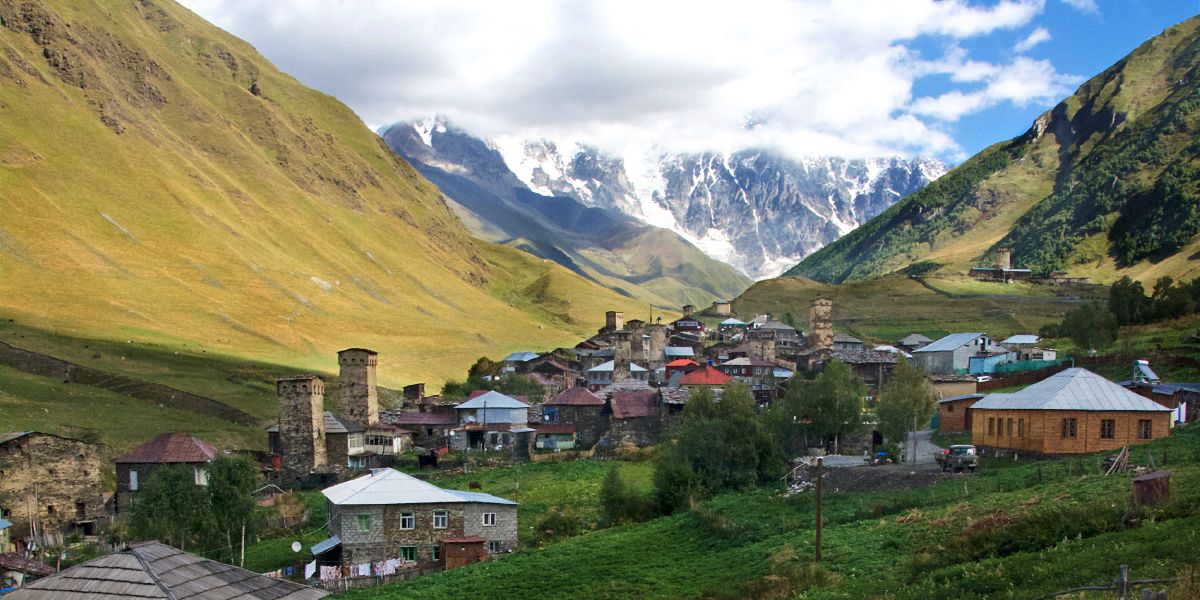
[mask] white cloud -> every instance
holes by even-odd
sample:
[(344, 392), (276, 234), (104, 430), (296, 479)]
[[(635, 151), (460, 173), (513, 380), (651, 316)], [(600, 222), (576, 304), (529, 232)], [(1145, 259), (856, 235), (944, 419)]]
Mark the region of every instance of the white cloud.
[(1042, 27), (1038, 27), (1026, 37), (1017, 43), (1014, 47), (1014, 51), (1020, 53), (1026, 52), (1038, 45), (1051, 39), (1051, 35), (1048, 30)]
[[(339, 97), (373, 127), (440, 113), (475, 135), (569, 139), (612, 149), (656, 145), (666, 150), (727, 150), (756, 145), (774, 146), (796, 155), (954, 154), (959, 147), (941, 125), (998, 103), (1042, 101), (1065, 79), (1047, 62), (998, 64), (972, 57), (957, 42), (994, 34), (1014, 35), (1044, 11), (1044, 0), (1002, 0), (982, 5), (964, 0), (764, 0), (747, 6), (723, 0), (615, 1), (595, 2), (450, 0), (431, 2), (293, 0), (182, 0), (193, 10), (253, 44), (276, 64), (309, 85)], [(948, 76), (951, 88), (931, 97), (914, 98), (914, 85), (926, 76)], [(948, 48), (942, 56), (924, 60), (914, 49), (923, 39)], [(1038, 78), (1022, 86), (1010, 76), (1032, 74)]]
[(1078, 10), (1092, 14), (1099, 14), (1099, 8), (1095, 0), (1061, 0), (1066, 4)]

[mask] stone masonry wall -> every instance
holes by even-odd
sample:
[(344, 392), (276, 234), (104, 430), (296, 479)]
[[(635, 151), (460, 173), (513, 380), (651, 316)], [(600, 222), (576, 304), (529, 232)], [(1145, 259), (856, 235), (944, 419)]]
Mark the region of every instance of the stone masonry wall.
[(338, 384), (338, 406), (340, 415), (364, 427), (379, 422), (379, 407), (376, 372), (378, 357), (375, 352), (363, 349), (348, 349), (337, 353), (340, 370)]
[(104, 467), (100, 455), (100, 446), (86, 442), (42, 433), (33, 433), (0, 445), (0, 509), (13, 525), (12, 538), (28, 537), (30, 516), (36, 512), (39, 521), (49, 532), (62, 531), (78, 521), (97, 520), (105, 516), (102, 474)]

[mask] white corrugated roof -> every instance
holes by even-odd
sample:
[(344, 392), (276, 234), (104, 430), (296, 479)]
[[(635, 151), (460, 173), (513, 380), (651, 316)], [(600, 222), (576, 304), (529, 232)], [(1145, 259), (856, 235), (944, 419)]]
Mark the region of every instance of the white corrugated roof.
[(1001, 344), (1008, 345), (1030, 345), (1037, 344), (1041, 339), (1039, 336), (1030, 334), (1017, 334), (1019, 335), (1014, 335), (1002, 341)]
[(1015, 393), (1005, 394), (999, 393), (987, 395), (971, 407), (975, 409), (1018, 410), (1064, 410), (1157, 412), (1171, 410), (1137, 394), (1101, 376), (1081, 368), (1068, 369)]
[(923, 352), (952, 351), (975, 340), (975, 339), (985, 335), (985, 333), (957, 333), (950, 334), (928, 345), (914, 351), (914, 353), (919, 352)]
[[(613, 371), (615, 367), (615, 361), (608, 361), (588, 370), (591, 372), (606, 372)], [(634, 363), (630, 363), (630, 372), (645, 372), (646, 369)]]
[(539, 357), (537, 353), (526, 351), (518, 351), (510, 354), (503, 359), (503, 362), (527, 362), (535, 359)]
[(518, 503), (487, 494), (443, 489), (429, 483), (390, 468), (373, 470), (370, 474), (322, 490), (323, 494), (335, 505), (381, 505), (476, 502), (482, 503), (515, 505)]
[(468, 409), (487, 408), (491, 409), (520, 408), (528, 408), (528, 404), (525, 403), (496, 391), (488, 391), (488, 392), (455, 406), (454, 409)]
[(691, 357), (695, 356), (694, 349), (688, 346), (669, 346), (665, 348), (665, 355), (671, 357)]

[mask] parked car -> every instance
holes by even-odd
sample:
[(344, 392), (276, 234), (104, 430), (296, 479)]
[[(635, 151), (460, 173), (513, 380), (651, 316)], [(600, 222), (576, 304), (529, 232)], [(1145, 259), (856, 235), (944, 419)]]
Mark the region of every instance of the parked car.
[(951, 471), (956, 472), (966, 471), (974, 472), (978, 465), (978, 457), (975, 445), (952, 445), (950, 448), (943, 450), (942, 454), (936, 455), (936, 461), (942, 468), (943, 472)]

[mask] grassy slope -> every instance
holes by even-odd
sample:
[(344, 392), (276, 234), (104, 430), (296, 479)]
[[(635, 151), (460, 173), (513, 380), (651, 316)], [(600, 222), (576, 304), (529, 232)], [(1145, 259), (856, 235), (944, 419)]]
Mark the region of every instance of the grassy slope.
[[(943, 273), (960, 273), (988, 259), (993, 247), (1015, 244), (1017, 267), (1035, 249), (1062, 239), (1057, 228), (1071, 235), (1086, 233), (1066, 258), (1065, 267), (1073, 275), (1108, 283), (1124, 275), (1150, 282), (1163, 275), (1192, 278), (1198, 271), (1193, 255), (1200, 250), (1200, 239), (1193, 239), (1177, 250), (1129, 265), (1118, 265), (1108, 234), (1119, 215), (1100, 213), (1092, 223), (1091, 197), (1075, 198), (1069, 190), (1098, 170), (1092, 160), (1099, 147), (1119, 148), (1137, 143), (1137, 126), (1154, 127), (1173, 118), (1172, 108), (1187, 102), (1190, 87), (1176, 85), (1195, 64), (1195, 57), (1181, 55), (1195, 37), (1200, 20), (1192, 19), (1151, 40), (1118, 64), (1082, 86), (1076, 94), (1040, 118), (1034, 128), (1022, 136), (984, 150), (928, 188), (910, 196), (864, 226), (807, 258), (787, 273), (831, 282), (869, 278), (890, 272), (922, 259), (944, 263)], [(1193, 131), (1168, 128), (1156, 133), (1155, 143), (1165, 158), (1151, 159), (1133, 152), (1135, 173), (1120, 176), (1130, 184), (1122, 202), (1153, 186), (1166, 164), (1181, 161), (1194, 167)], [(1113, 128), (1113, 113), (1122, 113), (1129, 125)], [(1020, 224), (1027, 230), (1023, 235), (1009, 235)], [(1035, 206), (1044, 212), (1032, 217)]]
[[(350, 346), (371, 346), (393, 362), (380, 379), (390, 385), (455, 377), (478, 355), (501, 355), (518, 347), (547, 347), (569, 342), (591, 329), (606, 308), (637, 312), (639, 304), (531, 258), (472, 240), (432, 187), (395, 156), (345, 106), (277, 71), (248, 45), (220, 31), (174, 3), (65, 0), (32, 4), (24, 13), (10, 0), (0, 0), (6, 26), (0, 33), (0, 213), (0, 315), (37, 328), (77, 337), (152, 342), (314, 370), (332, 370), (335, 350)], [(557, 305), (553, 310), (530, 306), (535, 298), (505, 289), (509, 281), (544, 277), (552, 283), (535, 297)]]
[(999, 339), (1018, 333), (1035, 333), (1042, 325), (1061, 320), (1062, 315), (1076, 305), (1065, 301), (1073, 296), (1086, 298), (1104, 292), (1103, 288), (1083, 287), (1059, 288), (1021, 284), (998, 284), (953, 277), (926, 279), (927, 285), (905, 276), (894, 275), (872, 280), (836, 285), (823, 284), (799, 277), (784, 277), (758, 282), (733, 303), (739, 314), (769, 313), (778, 316), (790, 312), (805, 330), (810, 301), (819, 295), (833, 300), (833, 315), (836, 328), (875, 341), (892, 344), (910, 333), (919, 332), (933, 338), (956, 331), (984, 331)]
[[(1200, 540), (1200, 520), (1192, 513), (1200, 501), (1200, 457), (1196, 452), (1200, 430), (1193, 427), (1151, 445), (1160, 462), (1168, 451), (1175, 502), (1155, 521), (1147, 521), (1139, 528), (1123, 529), (1110, 521), (1098, 527), (1088, 515), (1118, 516), (1129, 499), (1129, 475), (1105, 477), (1097, 471), (1096, 457), (1027, 463), (986, 459), (979, 475), (953, 477), (928, 488), (882, 492), (831, 494), (826, 503), (825, 568), (835, 574), (832, 582), (806, 590), (804, 598), (1030, 598), (1069, 587), (1111, 580), (1119, 563), (1129, 564), (1135, 577), (1169, 576), (1197, 560), (1193, 549)], [(383, 588), (352, 593), (349, 598), (569, 597), (624, 598), (759, 597), (764, 591), (750, 592), (747, 583), (777, 587), (781, 581), (766, 580), (782, 557), (795, 553), (785, 564), (804, 564), (813, 555), (812, 494), (785, 498), (761, 491), (720, 497), (692, 512), (588, 534), (539, 550)], [(983, 556), (969, 556), (987, 540), (1009, 546)], [(1034, 525), (1043, 522), (1059, 529), (1047, 534)], [(1145, 460), (1141, 447), (1133, 458)]]

